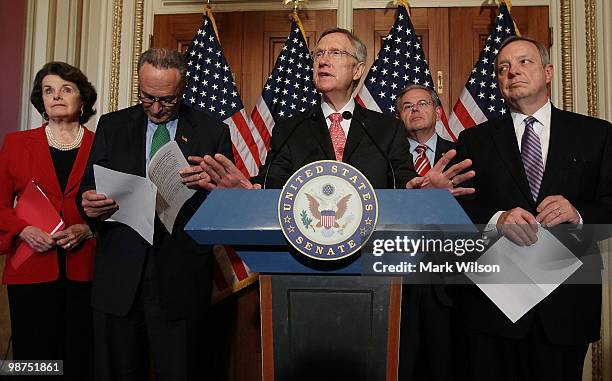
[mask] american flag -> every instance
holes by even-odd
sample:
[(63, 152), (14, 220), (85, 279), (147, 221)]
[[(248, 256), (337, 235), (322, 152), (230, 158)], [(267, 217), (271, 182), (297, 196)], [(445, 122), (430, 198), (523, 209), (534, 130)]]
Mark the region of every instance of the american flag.
[(458, 136), (463, 129), (472, 127), (488, 120), (505, 114), (507, 110), (497, 84), (494, 66), (494, 62), (503, 41), (509, 37), (518, 34), (506, 3), (502, 0), (496, 21), (483, 49), (457, 102), (449, 119), (449, 124), (454, 136)]
[(187, 69), (187, 80), (182, 102), (187, 105), (203, 111), (225, 123), (229, 126), (236, 165), (248, 176), (254, 176), (262, 162), (260, 152), (265, 151), (263, 140), (245, 111), (228, 63), (223, 53), (216, 31), (212, 11), (207, 10), (203, 18), (203, 24), (194, 37), (186, 53)]
[[(409, 84), (418, 84), (434, 89), (434, 84), (421, 43), (415, 31), (405, 6), (400, 2), (395, 22), (388, 34), (384, 39), (384, 42), (356, 98), (365, 107), (392, 116), (396, 116), (395, 103), (397, 93)], [(443, 137), (450, 138), (444, 111), (441, 120), (437, 126), (438, 133)]]
[[(269, 149), (270, 139), (274, 125), (281, 120), (302, 112), (318, 103), (319, 95), (315, 89), (312, 80), (312, 70), (313, 64), (299, 19), (294, 13), (290, 33), (271, 73), (268, 78), (257, 103), (251, 114), (251, 118), (264, 142), (266, 149)], [(264, 161), (266, 151), (262, 151), (260, 155)]]
[[(261, 162), (260, 152), (265, 149), (262, 138), (245, 111), (228, 63), (223, 53), (217, 34), (212, 11), (208, 8), (203, 18), (203, 24), (194, 37), (185, 55), (187, 66), (187, 77), (183, 100), (185, 105), (204, 111), (229, 126), (235, 163), (246, 176), (254, 176)], [(213, 273), (213, 300), (217, 300), (250, 284), (256, 278), (231, 247), (225, 246), (215, 246), (213, 250), (215, 257)]]

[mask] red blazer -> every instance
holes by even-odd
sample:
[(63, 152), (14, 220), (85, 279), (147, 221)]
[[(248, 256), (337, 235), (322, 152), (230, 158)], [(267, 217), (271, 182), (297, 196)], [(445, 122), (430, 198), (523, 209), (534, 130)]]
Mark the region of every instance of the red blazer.
[[(15, 197), (19, 197), (29, 182), (34, 180), (61, 214), (67, 226), (85, 223), (76, 206), (76, 199), (95, 133), (85, 129), (81, 145), (69, 177), (65, 192), (62, 193), (53, 164), (44, 128), (45, 124), (36, 129), (11, 133), (6, 136), (0, 155), (0, 254), (14, 255), (19, 233), (29, 224), (14, 215), (13, 209)], [(3, 284), (24, 284), (46, 282), (57, 280), (59, 275), (57, 252), (54, 248), (47, 252), (34, 254), (16, 270), (6, 260), (2, 280)], [(66, 273), (69, 280), (82, 281), (92, 280), (94, 254), (96, 239), (85, 240), (78, 249), (66, 252)]]

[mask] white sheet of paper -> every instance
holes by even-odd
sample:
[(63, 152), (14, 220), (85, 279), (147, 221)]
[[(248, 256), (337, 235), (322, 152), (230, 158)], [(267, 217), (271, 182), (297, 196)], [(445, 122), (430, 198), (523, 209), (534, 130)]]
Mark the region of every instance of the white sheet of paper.
[(538, 240), (534, 245), (522, 248), (503, 236), (478, 260), (478, 264), (499, 264), (501, 268), (501, 273), (489, 273), (485, 274), (471, 273), (466, 274), (509, 319), (514, 323), (551, 293), (581, 266), (582, 262), (553, 235), (547, 229), (539, 228), (537, 234)]
[(157, 191), (157, 187), (149, 179), (134, 175), (128, 174), (95, 165), (93, 166), (97, 193), (103, 194), (112, 199), (119, 205), (119, 209), (108, 220), (122, 223), (130, 227), (143, 237), (149, 244), (153, 245), (155, 210), (155, 199)]
[(149, 178), (157, 187), (157, 195), (155, 207), (158, 216), (168, 231), (172, 232), (177, 215), (181, 208), (188, 199), (193, 196), (195, 190), (190, 189), (181, 182), (181, 177), (178, 170), (189, 165), (182, 153), (176, 141), (171, 141), (160, 148), (150, 160), (148, 172)]

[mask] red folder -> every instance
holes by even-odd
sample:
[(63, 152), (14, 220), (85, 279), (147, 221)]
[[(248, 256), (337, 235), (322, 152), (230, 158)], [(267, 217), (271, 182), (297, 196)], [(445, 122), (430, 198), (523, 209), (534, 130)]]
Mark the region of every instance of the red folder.
[[(18, 199), (17, 204), (14, 210), (16, 216), (30, 224), (52, 235), (66, 226), (58, 212), (44, 193), (36, 183), (32, 180), (26, 187), (23, 193)], [(21, 241), (18, 245), (15, 253), (9, 260), (14, 269), (18, 269), (22, 264), (34, 254), (34, 250), (25, 242)]]

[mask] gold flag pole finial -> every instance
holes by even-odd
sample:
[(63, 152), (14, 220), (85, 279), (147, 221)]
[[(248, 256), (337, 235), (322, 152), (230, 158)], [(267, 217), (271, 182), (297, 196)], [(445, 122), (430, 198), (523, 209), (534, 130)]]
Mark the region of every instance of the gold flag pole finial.
[(293, 4), (293, 10), (291, 14), (290, 13), (289, 18), (295, 21), (299, 28), (305, 40), (307, 41), (306, 35), (302, 24), (300, 19), (298, 15), (298, 11), (301, 4), (306, 2), (306, 0), (283, 0), (284, 5), (287, 5), (292, 2)]
[(407, 0), (394, 0), (393, 3), (396, 7), (399, 6), (403, 6), (406, 10), (407, 11), (409, 16), (411, 16), (410, 13), (410, 6)]

